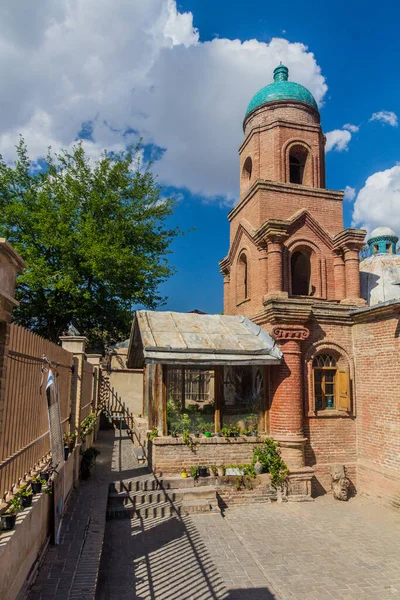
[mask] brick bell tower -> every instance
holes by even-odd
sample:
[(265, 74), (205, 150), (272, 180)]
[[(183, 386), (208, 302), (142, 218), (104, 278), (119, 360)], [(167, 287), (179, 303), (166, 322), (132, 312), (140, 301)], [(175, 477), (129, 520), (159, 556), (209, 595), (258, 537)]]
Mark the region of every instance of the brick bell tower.
[(230, 247), (228, 255), (220, 264), (224, 280), (224, 314), (244, 314), (269, 331), (276, 339), (284, 354), (284, 364), (270, 371), (270, 434), (280, 442), (284, 457), (291, 469), (303, 469), (305, 465), (305, 418), (311, 410), (310, 400), (302, 392), (308, 384), (305, 377), (305, 356), (315, 332), (321, 337), (325, 323), (340, 327), (347, 323), (350, 309), (365, 302), (360, 298), (359, 253), (365, 234), (364, 230), (343, 229), (342, 199), (345, 193), (325, 189), (325, 137), (322, 131), (317, 103), (308, 89), (288, 79), (289, 69), (281, 63), (274, 71), (274, 81), (257, 92), (249, 103), (243, 123), (244, 139), (239, 149), (240, 161), (240, 200), (227, 216), (230, 222)]

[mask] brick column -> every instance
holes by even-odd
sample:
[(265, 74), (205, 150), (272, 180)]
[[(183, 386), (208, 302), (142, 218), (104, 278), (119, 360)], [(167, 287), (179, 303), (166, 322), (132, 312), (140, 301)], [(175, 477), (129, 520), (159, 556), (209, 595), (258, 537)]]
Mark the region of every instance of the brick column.
[(258, 247), (259, 251), (260, 279), (261, 277), (260, 291), (263, 297), (266, 293), (267, 295), (269, 285), (268, 282), (268, 253), (267, 246)]
[(283, 241), (287, 238), (287, 234), (279, 233), (273, 233), (266, 236), (267, 245), (268, 267), (268, 297), (287, 297), (288, 293), (283, 290), (284, 286), (283, 277)]
[(280, 445), (283, 458), (291, 470), (304, 467), (305, 462), (304, 455), (304, 445), (306, 441), (303, 431), (303, 382), (301, 342), (309, 336), (309, 330), (301, 326), (282, 325), (274, 327), (273, 334), (277, 340), (283, 353), (284, 360), (280, 366), (271, 368), (272, 384), (272, 400), (270, 414), (270, 421), (271, 435)]
[(335, 292), (335, 299), (340, 300), (344, 299), (346, 295), (345, 263), (343, 259), (343, 254), (341, 250), (334, 251), (334, 270)]
[(360, 304), (365, 303), (360, 297), (360, 283), (359, 260), (359, 246), (351, 244), (344, 246), (345, 279), (346, 287), (345, 301)]
[(14, 296), (15, 292), (17, 274), (21, 273), (26, 266), (23, 260), (10, 244), (4, 238), (0, 238), (0, 450), (2, 445), (1, 440), (2, 435), (4, 406), (5, 384), (9, 338), (10, 321), (13, 308), (19, 305)]
[(73, 354), (73, 373), (71, 385), (71, 421), (70, 426), (71, 432), (79, 432), (80, 420), (80, 413), (82, 393), (83, 364), (86, 357), (85, 351), (87, 340), (87, 338), (83, 336), (61, 336), (60, 339), (63, 349), (67, 350)]

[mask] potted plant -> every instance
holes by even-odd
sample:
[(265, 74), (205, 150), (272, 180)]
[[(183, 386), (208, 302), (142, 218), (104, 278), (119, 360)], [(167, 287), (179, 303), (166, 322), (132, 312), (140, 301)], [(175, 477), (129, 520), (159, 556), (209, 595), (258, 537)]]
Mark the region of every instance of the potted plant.
[(181, 478), (187, 478), (188, 476), (188, 472), (187, 474), (186, 468), (183, 468), (181, 472)]
[(220, 478), (221, 477), (225, 476), (225, 465), (220, 465), (218, 466), (217, 467), (217, 474)]
[(200, 466), (198, 469), (199, 473), (199, 477), (207, 477), (208, 475), (207, 467), (203, 466)]
[(33, 494), (37, 494), (41, 493), (42, 486), (46, 484), (46, 481), (38, 475), (34, 475), (31, 480), (31, 485)]
[(63, 436), (64, 442), (64, 446), (67, 447), (68, 447), (69, 451), (72, 452), (75, 445), (76, 435), (76, 433), (72, 433), (68, 434), (65, 433)]
[(19, 492), (19, 494), (23, 508), (26, 508), (32, 505), (32, 497), (33, 493), (31, 488), (30, 490), (27, 485), (23, 485), (25, 486), (22, 486)]
[(210, 466), (210, 470), (215, 477), (217, 474), (217, 466), (214, 464)]
[(2, 529), (7, 531), (11, 530), (15, 527), (16, 517), (17, 513), (22, 509), (21, 496), (17, 495), (12, 498), (6, 511), (1, 516), (1, 523)]
[(204, 433), (205, 437), (210, 438), (212, 437), (212, 433), (209, 431), (205, 431)]
[(195, 480), (197, 480), (199, 476), (199, 469), (198, 467), (193, 465), (193, 466), (190, 467), (190, 473), (191, 477)]

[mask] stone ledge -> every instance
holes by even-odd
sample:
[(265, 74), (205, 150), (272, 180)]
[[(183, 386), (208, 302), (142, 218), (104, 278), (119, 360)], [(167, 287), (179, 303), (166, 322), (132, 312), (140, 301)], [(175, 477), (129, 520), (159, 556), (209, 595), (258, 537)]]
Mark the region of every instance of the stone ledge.
[[(217, 437), (205, 438), (207, 437), (197, 438), (191, 436), (192, 441), (196, 444), (205, 445), (209, 445), (222, 444), (226, 445), (239, 444), (259, 444), (271, 436), (264, 434), (260, 436), (252, 438), (245, 437), (231, 438)], [(166, 446), (170, 445), (175, 446), (184, 446), (186, 445), (181, 437), (177, 438), (174, 438), (170, 436), (154, 438), (151, 442), (156, 446)]]

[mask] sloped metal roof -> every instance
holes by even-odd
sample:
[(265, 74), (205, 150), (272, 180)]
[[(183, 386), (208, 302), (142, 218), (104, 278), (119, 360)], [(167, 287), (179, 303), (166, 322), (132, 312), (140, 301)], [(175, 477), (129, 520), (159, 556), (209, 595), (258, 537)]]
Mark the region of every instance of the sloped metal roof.
[(146, 363), (154, 363), (190, 365), (258, 365), (277, 364), (281, 362), (282, 354), (272, 337), (262, 328), (243, 316), (207, 315), (188, 313), (145, 311), (137, 311), (133, 324), (127, 360), (128, 368), (140, 368)]

